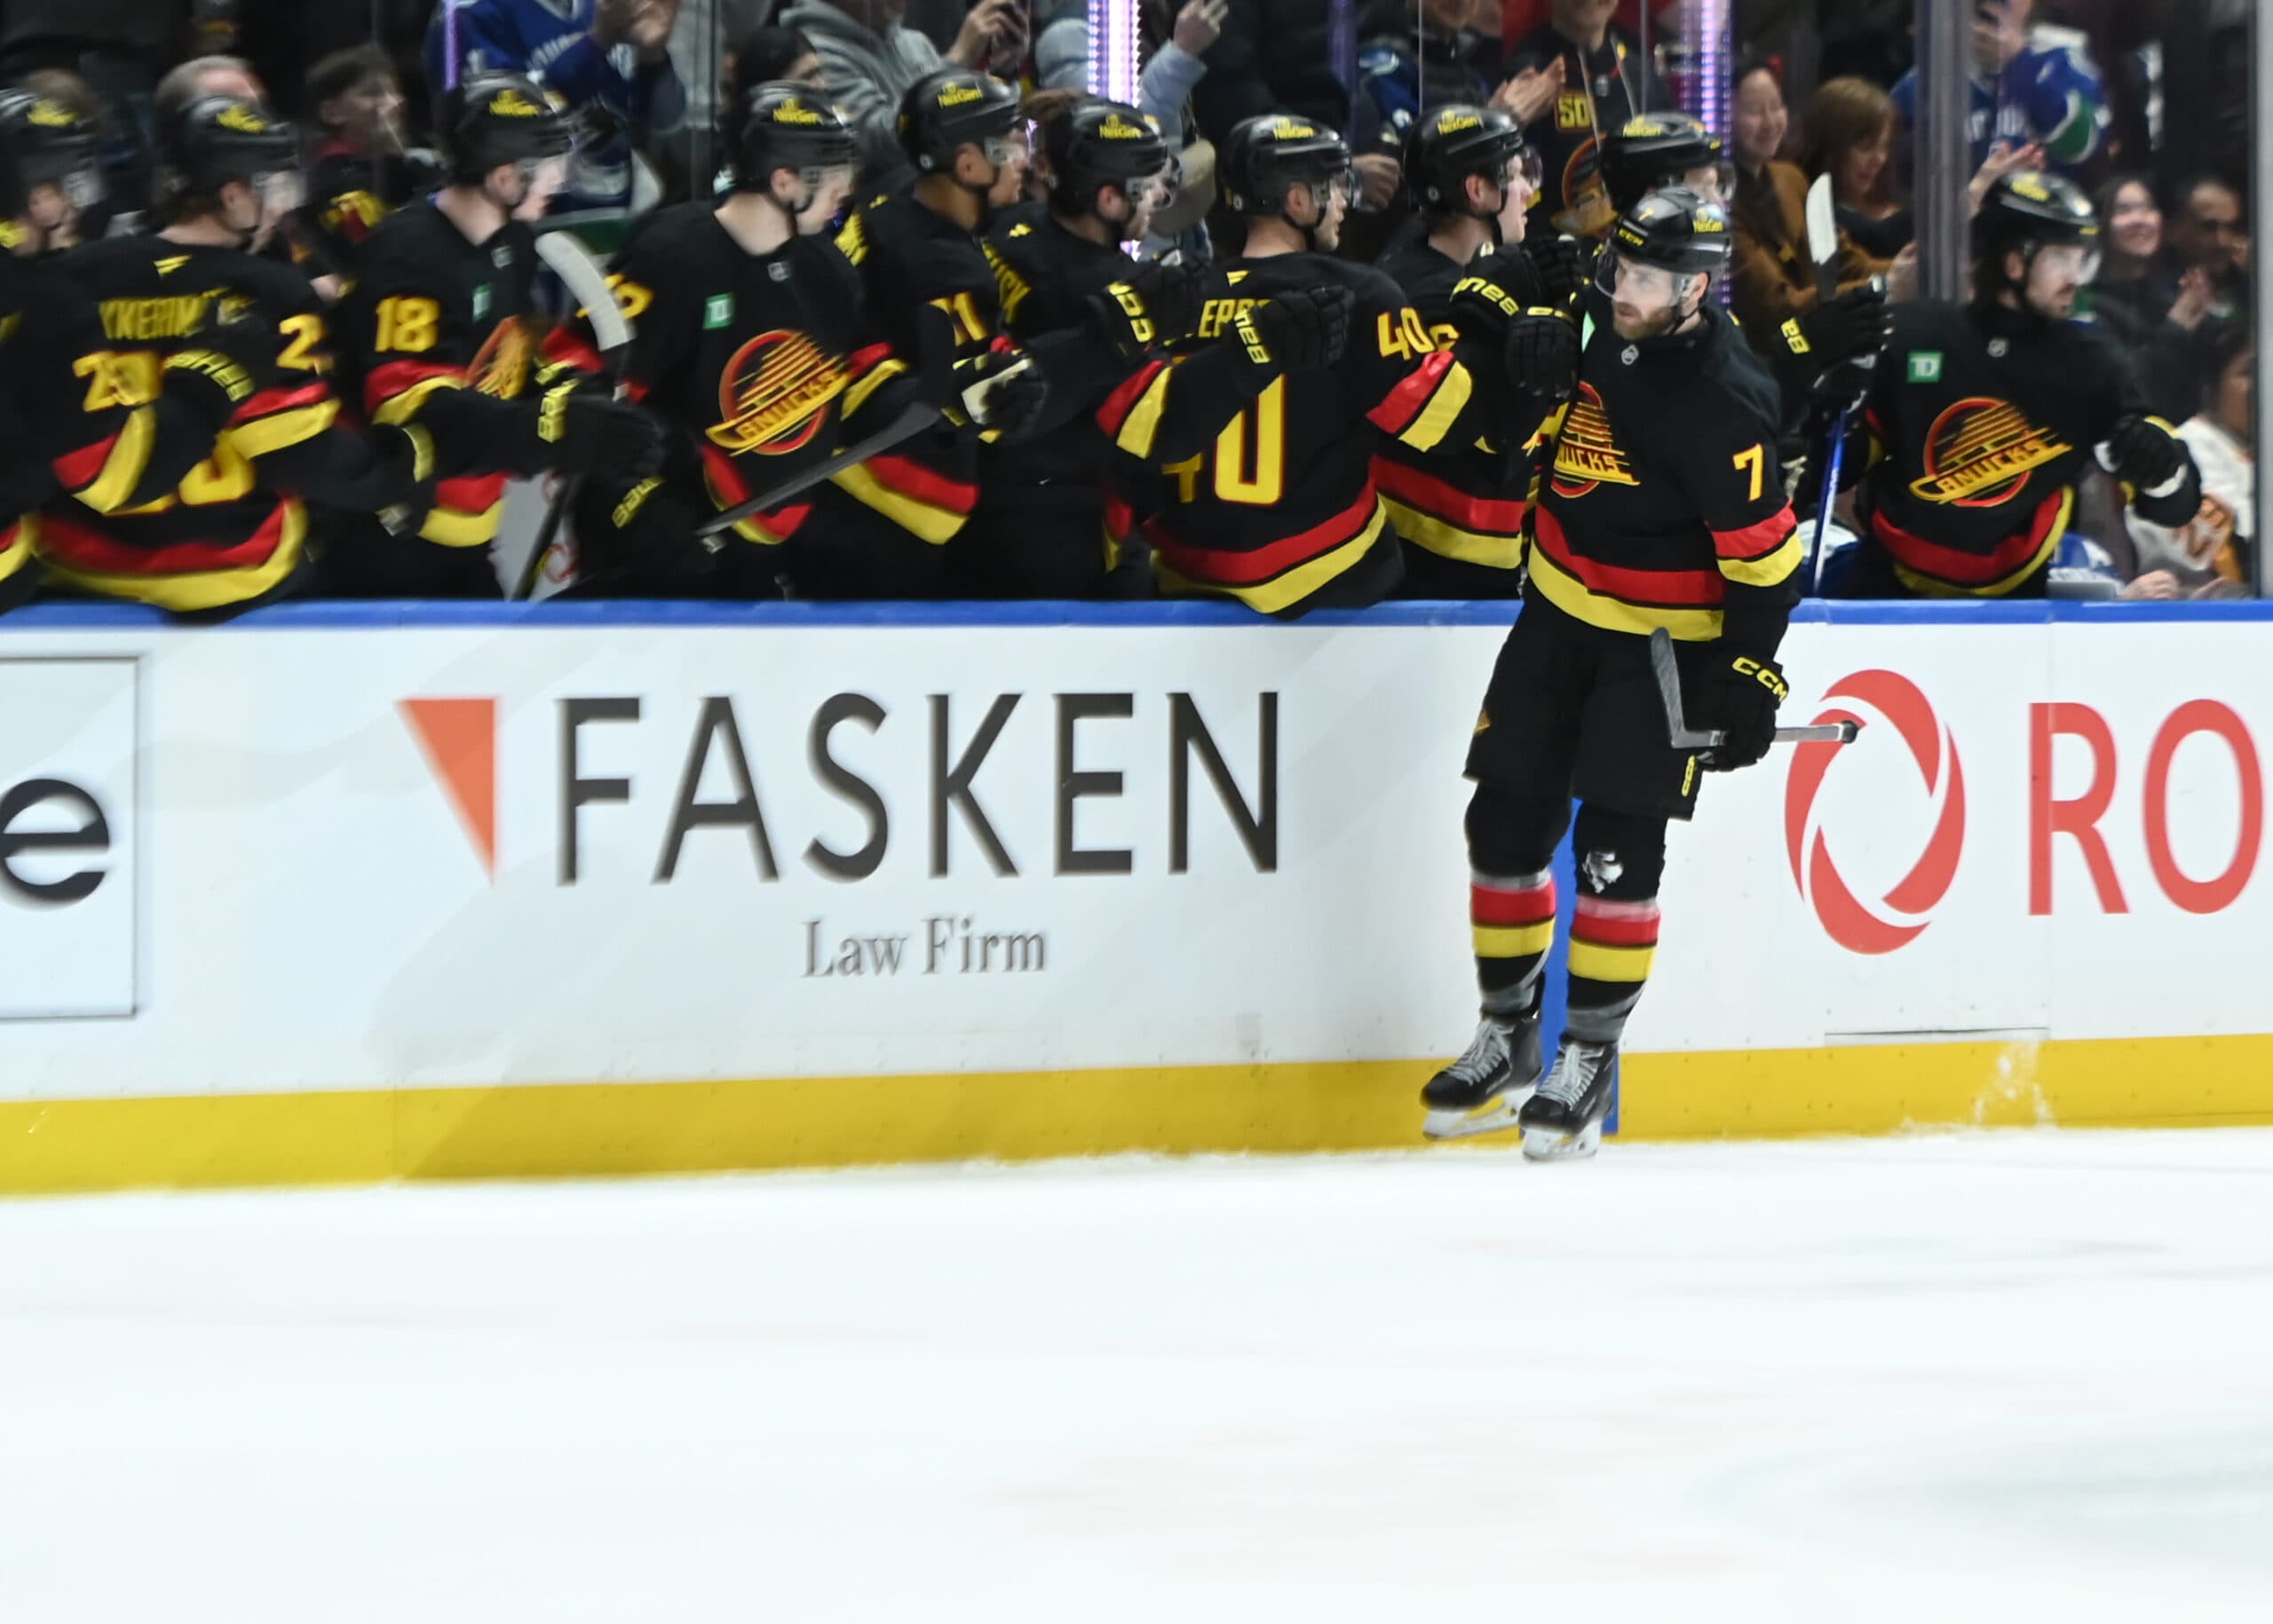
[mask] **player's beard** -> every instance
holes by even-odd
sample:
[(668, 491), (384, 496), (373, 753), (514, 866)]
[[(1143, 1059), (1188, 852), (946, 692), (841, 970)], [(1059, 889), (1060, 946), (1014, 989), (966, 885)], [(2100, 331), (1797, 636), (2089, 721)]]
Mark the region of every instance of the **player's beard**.
[[(1613, 326), (1620, 337), (1629, 342), (1639, 342), (1667, 335), (1675, 330), (1687, 318), (1680, 306), (1673, 306), (1645, 313), (1639, 313), (1638, 308), (1613, 304)], [(1626, 313), (1630, 308), (1636, 309), (1635, 316), (1629, 318)]]

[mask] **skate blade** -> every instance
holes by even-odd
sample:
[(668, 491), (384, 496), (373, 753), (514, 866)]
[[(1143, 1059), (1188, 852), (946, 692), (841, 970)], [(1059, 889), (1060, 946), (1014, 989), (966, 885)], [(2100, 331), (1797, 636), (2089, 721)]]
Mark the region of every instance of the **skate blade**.
[(1525, 1160), (1542, 1162), (1580, 1160), (1593, 1157), (1598, 1151), (1603, 1133), (1602, 1123), (1598, 1121), (1588, 1124), (1574, 1135), (1553, 1130), (1530, 1129), (1525, 1129), (1522, 1148)]
[(1532, 1086), (1503, 1094), (1469, 1112), (1440, 1110), (1428, 1112), (1423, 1127), (1424, 1137), (1431, 1140), (1441, 1141), (1457, 1140), (1504, 1131), (1517, 1126), (1519, 1110), (1535, 1089)]

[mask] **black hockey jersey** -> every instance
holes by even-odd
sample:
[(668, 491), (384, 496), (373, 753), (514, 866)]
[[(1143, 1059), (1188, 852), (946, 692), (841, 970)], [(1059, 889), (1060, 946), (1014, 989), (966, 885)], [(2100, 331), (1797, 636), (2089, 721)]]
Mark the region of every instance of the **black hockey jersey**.
[(1772, 658), (1798, 593), (1801, 549), (1776, 450), (1780, 402), (1775, 384), (1726, 314), (1708, 302), (1699, 324), (1686, 332), (1630, 344), (1605, 320), (1596, 321), (1584, 352), (1578, 395), (1566, 408), (1534, 511), (1535, 537), (1530, 564), (1532, 588), (1569, 614), (1598, 627), (1643, 636), (1660, 626), (1682, 641), (1707, 641), (1725, 636), (1757, 657)]
[[(1228, 261), (1211, 268), (1199, 332), (1176, 348), (1185, 356), (1216, 341), (1240, 312), (1283, 290), (1342, 285), (1356, 296), (1348, 348), (1337, 365), (1278, 376), (1201, 450), (1175, 461), (1155, 448), (1158, 511), (1144, 526), (1162, 591), (1228, 596), (1271, 615), (1370, 603), (1394, 588), (1403, 571), (1396, 536), (1372, 474), (1375, 453), (1386, 438), (1420, 453), (1473, 442), (1494, 428), (1493, 394), (1433, 339), (1398, 286), (1378, 270), (1312, 253)], [(1131, 380), (1129, 390), (1150, 390), (1166, 375), (1157, 372)], [(1128, 417), (1132, 424), (1150, 397), (1140, 393)]]
[[(1398, 440), (1386, 441), (1375, 459), (1374, 476), (1397, 530), (1407, 544), (1469, 568), (1437, 573), (1460, 584), (1461, 596), (1514, 596), (1519, 578), (1533, 465), (1548, 425), (1544, 420), (1459, 450), (1445, 447), (1426, 454)], [(1452, 313), (1452, 295), (1469, 272), (1430, 245), (1423, 235), (1396, 241), (1378, 265), (1402, 289), (1437, 349), (1452, 350), (1461, 339)]]
[(413, 498), (432, 448), (414, 436), (393, 435), (379, 445), (335, 424), (340, 408), (328, 378), (332, 363), (321, 302), (305, 278), (286, 265), (227, 248), (178, 244), (158, 235), (107, 239), (70, 251), (60, 271), (97, 299), (107, 339), (123, 349), (163, 356), (202, 347), (201, 336), (220, 320), (256, 321), (276, 333), (278, 381), (240, 404), (208, 455), (165, 495), (97, 517), (81, 505), (51, 502), (43, 517), (39, 549), (51, 573), (84, 590), (189, 613), (241, 605), (281, 590), (296, 577), (307, 553), (308, 525), (303, 497), (352, 511), (376, 511)]
[(397, 425), (416, 423), (431, 435), (446, 466), (473, 471), (439, 482), (418, 525), (419, 536), (446, 547), (486, 547), (498, 534), (509, 473), (518, 471), (511, 451), (534, 440), (539, 404), (532, 384), (541, 360), (540, 320), (533, 292), (536, 264), (531, 229), (511, 220), (486, 242), (476, 244), (429, 201), (392, 214), (370, 234), (359, 255), (356, 288), (338, 313), (344, 392), (374, 424)]
[[(1913, 591), (1934, 596), (2000, 596), (2038, 586), (2069, 523), (2078, 485), (2119, 418), (2149, 411), (2123, 353), (2106, 336), (2086, 325), (2050, 321), (2000, 307), (1921, 301), (1896, 306), (1893, 339), (1879, 361), (1865, 416), (1873, 447), (1860, 503), (1868, 515), (1868, 543), (1885, 551), (1899, 580)], [(2191, 464), (2178, 488), (2158, 498), (2135, 493), (2131, 499), (2142, 519), (2174, 527), (2192, 520), (2200, 498)]]
[(95, 303), (54, 257), (31, 259), (0, 251), (0, 603), (20, 598), (31, 586), (42, 505), (61, 499), (66, 511), (97, 515), (154, 502), (170, 494), (189, 470), (210, 455), (225, 421), (197, 394), (169, 398), (161, 390), (161, 355), (142, 345), (107, 338)]
[[(628, 389), (674, 428), (664, 475), (633, 494), (666, 488), (703, 514), (732, 508), (875, 431), (922, 398), (915, 375), (882, 339), (861, 305), (859, 285), (842, 255), (824, 239), (794, 238), (768, 257), (751, 257), (729, 234), (709, 203), (693, 202), (653, 216), (620, 253), (614, 267), (617, 296), (634, 322), (635, 338), (623, 374)], [(879, 532), (820, 525), (804, 534), (820, 492), (740, 522), (734, 534), (763, 548), (793, 543), (783, 560), (791, 576), (811, 595), (891, 595), (903, 582), (923, 590), (935, 569), (931, 556), (961, 527), (971, 503), (970, 488), (925, 461), (922, 443), (872, 458), (834, 475), (831, 489), (885, 524)]]
[(353, 279), (363, 244), (382, 222), (413, 199), (414, 185), (408, 166), (399, 156), (366, 154), (337, 140), (317, 149), (308, 172), (308, 202), (297, 214), (300, 239), (292, 244), (294, 260), (311, 278), (334, 273)]

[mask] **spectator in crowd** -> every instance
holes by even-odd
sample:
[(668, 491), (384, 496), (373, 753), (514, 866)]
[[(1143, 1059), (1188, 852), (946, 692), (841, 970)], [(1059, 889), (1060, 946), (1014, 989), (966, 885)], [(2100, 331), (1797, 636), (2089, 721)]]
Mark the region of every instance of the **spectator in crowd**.
[(2250, 236), (2239, 193), (2223, 179), (2204, 175), (2183, 185), (2176, 194), (2173, 240), (2183, 266), (2203, 270), (2209, 282), (2211, 299), (2208, 314), (2223, 321), (2249, 307)]
[(789, 0), (774, 19), (778, 24), (800, 30), (812, 42), (822, 61), (821, 87), (859, 140), (865, 190), (891, 189), (914, 175), (897, 133), (897, 116), (901, 98), (911, 85), (948, 62), (988, 72), (1000, 58), (1006, 65), (1022, 56), (1026, 45), (1024, 9), (1018, 0), (981, 0), (968, 12), (945, 56), (926, 33), (905, 25), (906, 0)]
[(2200, 409), (2175, 431), (2192, 454), (2201, 476), (2202, 499), (2197, 516), (2187, 527), (2173, 529), (2130, 515), (2129, 532), (2137, 557), (2139, 575), (2126, 597), (2166, 598), (2237, 595), (2252, 578), (2254, 504), (2254, 345), (2247, 329), (2237, 323), (2218, 329), (2207, 345), (2211, 361)]
[(1220, 147), (1235, 126), (1248, 117), (1281, 111), (1346, 133), (1354, 151), (1364, 151), (1360, 180), (1363, 195), (1379, 208), (1396, 190), (1397, 167), (1352, 120), (1360, 0), (1232, 0), (1209, 56), (1209, 73), (1196, 89), (1194, 103), (1201, 132)]
[(1358, 96), (1371, 109), (1358, 123), (1374, 124), (1382, 150), (1402, 154), (1421, 109), (1459, 104), (1498, 107), (1527, 127), (1548, 111), (1564, 79), (1561, 60), (1502, 80), (1497, 0), (1385, 0), (1358, 52)]
[(724, 65), (724, 88), (730, 102), (762, 83), (786, 82), (817, 89), (821, 88), (826, 69), (815, 44), (801, 29), (772, 24), (751, 31), (735, 46)]
[[(1972, 164), (1979, 170), (1998, 148), (2041, 147), (2046, 166), (2071, 176), (2080, 173), (2102, 150), (2111, 122), (2098, 70), (2079, 36), (2063, 30), (2056, 38), (2031, 38), (2033, 0), (1977, 0), (1968, 130)], [(1905, 134), (1915, 129), (1918, 81), (1914, 67), (1893, 89)]]
[(2078, 308), (2129, 354), (2134, 373), (2157, 412), (2174, 420), (2187, 416), (2200, 395), (2200, 381), (2193, 367), (2193, 340), (2211, 312), (2212, 289), (2208, 273), (2198, 265), (2179, 270), (2165, 241), (2164, 218), (2145, 178), (2126, 174), (2106, 184), (2095, 200), (2104, 227), (2104, 248), (2099, 276)]
[[(1232, 0), (1184, 0), (1163, 38), (1144, 60), (1136, 105), (1176, 140), (1184, 123), (1186, 108), (1209, 67), (1206, 59), (1220, 36)], [(1086, 90), (1091, 43), (1085, 0), (1059, 0), (1059, 8), (1040, 30), (1034, 50), (1036, 83), (1049, 91)]]
[[(1789, 319), (1816, 307), (1818, 297), (1814, 257), (1806, 229), (1805, 207), (1810, 178), (1799, 166), (1779, 157), (1788, 130), (1789, 117), (1778, 74), (1770, 64), (1755, 61), (1740, 66), (1735, 81), (1731, 123), (1735, 182), (1732, 219), (1737, 239), (1730, 275), (1730, 305), (1751, 344), (1765, 351), (1778, 343), (1778, 329)], [(1841, 234), (1835, 254), (1834, 273), (1842, 289), (1869, 279), (1873, 264)]]
[(1517, 78), (1535, 94), (1540, 81), (1524, 75), (1545, 73), (1552, 82), (1552, 96), (1525, 129), (1526, 139), (1541, 156), (1545, 181), (1534, 217), (1550, 229), (1583, 236), (1602, 236), (1614, 222), (1614, 211), (1600, 167), (1600, 142), (1646, 107), (1667, 107), (1673, 99), (1630, 40), (1612, 23), (1617, 0), (1553, 0), (1548, 21), (1517, 44), (1508, 63)]
[(1864, 79), (1850, 76), (1834, 79), (1819, 87), (1805, 113), (1802, 166), (1810, 178), (1828, 174), (1832, 179), (1836, 216), (1840, 228), (1861, 257), (1858, 265), (1864, 274), (1882, 273), (1914, 237), (1914, 220), (1907, 203), (1897, 192), (1892, 152), (1898, 115), (1887, 91)]
[(495, 70), (526, 74), (536, 78), (581, 117), (585, 133), (566, 186), (554, 198), (551, 211), (628, 210), (635, 207), (636, 151), (680, 131), (685, 115), (685, 94), (668, 50), (681, 0), (470, 0), (438, 11), (427, 36), (426, 72), (435, 94), (471, 71)]

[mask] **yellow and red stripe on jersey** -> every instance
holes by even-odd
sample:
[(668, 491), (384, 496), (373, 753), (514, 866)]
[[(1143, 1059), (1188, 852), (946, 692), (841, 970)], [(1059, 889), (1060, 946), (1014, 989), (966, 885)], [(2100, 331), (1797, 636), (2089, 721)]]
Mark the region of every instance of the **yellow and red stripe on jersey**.
[(2002, 597), (2028, 579), (2053, 556), (2067, 527), (2072, 509), (2073, 490), (2063, 489), (2047, 496), (2033, 513), (2027, 527), (1985, 551), (1974, 551), (1930, 542), (1899, 527), (1881, 511), (1872, 516), (1872, 534), (1893, 558), (1897, 576), (1913, 591), (1934, 597)]
[(1657, 899), (1621, 900), (1581, 895), (1575, 903), (1570, 945), (1569, 973), (1575, 978), (1613, 983), (1639, 983), (1648, 978), (1659, 938), (1660, 916)]
[(1461, 490), (1439, 476), (1389, 456), (1376, 456), (1373, 465), (1374, 478), (1400, 536), (1445, 558), (1488, 567), (1513, 570), (1521, 566), (1525, 548), (1524, 526), (1530, 504), (1523, 500), (1480, 496)]
[(32, 558), (38, 534), (36, 515), (27, 514), (0, 531), (0, 582), (4, 582), (23, 569)]
[(1165, 594), (1208, 593), (1231, 597), (1263, 614), (1277, 614), (1297, 606), (1359, 563), (1387, 525), (1387, 512), (1369, 479), (1356, 503), (1312, 528), (1249, 550), (1237, 551), (1193, 546), (1179, 541), (1160, 519), (1148, 524), (1145, 530), (1153, 548), (1156, 582)]
[(1798, 568), (1804, 551), (1796, 532), (1797, 520), (1788, 503), (1770, 518), (1734, 530), (1713, 532), (1719, 571), (1725, 579), (1743, 585), (1768, 588), (1781, 584)]
[(1550, 870), (1521, 876), (1507, 877), (1471, 875), (1471, 917), (1475, 955), (1480, 958), (1508, 958), (1529, 956), (1545, 953), (1552, 943), (1557, 905), (1556, 883)]
[[(705, 443), (700, 448), (707, 489), (715, 508), (721, 513), (742, 503), (752, 494), (748, 481), (742, 477), (731, 456), (714, 445)], [(733, 526), (734, 535), (759, 545), (774, 546), (788, 539), (800, 527), (812, 510), (810, 501), (799, 501), (772, 511), (758, 513)]]
[(151, 408), (146, 405), (132, 408), (113, 432), (92, 443), (52, 459), (51, 466), (65, 493), (97, 512), (110, 512), (124, 505), (140, 485), (156, 435), (156, 419)]
[(338, 417), (339, 403), (327, 383), (318, 382), (275, 387), (256, 392), (235, 409), (226, 432), (236, 450), (249, 459), (305, 442), (329, 430)]
[[(502, 520), (507, 476), (502, 472), (469, 475), (438, 482), (433, 506), (420, 527), (420, 537), (446, 547), (463, 548), (486, 546), (496, 537)], [(400, 360), (382, 363), (366, 381), (365, 405), (373, 423), (399, 426), (411, 424), (434, 392), (466, 387), (463, 368), (444, 363)]]
[(1095, 415), (1096, 423), (1120, 450), (1141, 461), (1150, 461), (1160, 424), (1173, 384), (1173, 361), (1157, 359), (1142, 368), (1113, 391)]
[(1420, 364), (1366, 416), (1377, 428), (1418, 452), (1432, 451), (1441, 443), (1467, 405), (1473, 392), (1473, 379), (1450, 352), (1437, 351), (1422, 357)]
[(1643, 636), (1661, 627), (1680, 641), (1708, 641), (1721, 635), (1725, 582), (1717, 568), (1649, 569), (1614, 566), (1575, 554), (1560, 522), (1549, 506), (1534, 508), (1535, 543), (1531, 551), (1531, 579), (1556, 606), (1577, 619), (1604, 629)]
[(254, 534), (239, 542), (185, 542), (149, 547), (130, 545), (50, 512), (39, 528), (37, 553), (53, 576), (91, 593), (149, 604), (178, 613), (192, 613), (231, 606), (256, 599), (284, 582), (301, 561), (305, 542), (305, 515), (298, 500), (283, 496)]
[(977, 484), (942, 474), (909, 457), (887, 453), (841, 471), (832, 478), (832, 484), (928, 543), (943, 544), (962, 530), (978, 500)]

